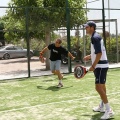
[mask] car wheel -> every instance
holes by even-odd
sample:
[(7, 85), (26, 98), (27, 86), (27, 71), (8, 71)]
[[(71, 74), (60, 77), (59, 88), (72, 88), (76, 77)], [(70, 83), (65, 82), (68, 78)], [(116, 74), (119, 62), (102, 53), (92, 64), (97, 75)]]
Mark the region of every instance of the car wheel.
[(7, 53), (5, 54), (4, 54), (3, 58), (6, 59), (10, 59), (10, 55)]
[(66, 57), (62, 57), (61, 60), (62, 64), (68, 64), (68, 58)]

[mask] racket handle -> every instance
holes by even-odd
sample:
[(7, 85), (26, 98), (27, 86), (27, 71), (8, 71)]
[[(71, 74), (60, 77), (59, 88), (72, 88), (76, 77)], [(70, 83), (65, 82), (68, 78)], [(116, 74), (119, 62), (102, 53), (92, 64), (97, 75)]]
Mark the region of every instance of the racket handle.
[(90, 70), (86, 68), (86, 73)]

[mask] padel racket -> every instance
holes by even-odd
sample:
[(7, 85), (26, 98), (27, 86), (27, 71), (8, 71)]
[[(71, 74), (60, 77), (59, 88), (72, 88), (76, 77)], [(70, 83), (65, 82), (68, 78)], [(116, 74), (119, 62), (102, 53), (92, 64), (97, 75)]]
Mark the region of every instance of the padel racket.
[(42, 63), (46, 62), (45, 61), (43, 56), (44, 55), (40, 53), (40, 54), (39, 58)]
[(88, 71), (87, 68), (83, 67), (85, 66), (77, 65), (74, 69), (74, 76), (78, 79), (83, 78)]

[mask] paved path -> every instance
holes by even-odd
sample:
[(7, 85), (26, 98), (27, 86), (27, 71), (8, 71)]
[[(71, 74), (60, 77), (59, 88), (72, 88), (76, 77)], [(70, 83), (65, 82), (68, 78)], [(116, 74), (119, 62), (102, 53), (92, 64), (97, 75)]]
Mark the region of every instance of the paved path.
[[(2, 60), (0, 60), (0, 80), (13, 79), (17, 78), (21, 78), (28, 77), (27, 64), (27, 59), (25, 58), (20, 58), (18, 59)], [(31, 60), (30, 64), (31, 70), (31, 77), (36, 76), (50, 75), (52, 74), (50, 70), (46, 71), (45, 68), (45, 64), (41, 63), (40, 62), (38, 58), (39, 57), (35, 57)], [(61, 72), (64, 73), (68, 73), (68, 65), (62, 65), (61, 68)], [(110, 67), (111, 68), (117, 68), (119, 67), (120, 69), (120, 63), (118, 63), (112, 64), (111, 62)], [(77, 63), (75, 62), (73, 63), (72, 64), (72, 72), (74, 71), (74, 67), (79, 64), (81, 63)], [(86, 67), (89, 68), (90, 66), (91, 65), (87, 63)]]

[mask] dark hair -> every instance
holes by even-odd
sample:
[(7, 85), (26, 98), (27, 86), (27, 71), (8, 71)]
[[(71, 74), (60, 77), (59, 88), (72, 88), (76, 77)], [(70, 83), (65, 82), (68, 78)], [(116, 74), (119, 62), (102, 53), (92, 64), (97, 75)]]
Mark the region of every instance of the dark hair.
[(91, 26), (89, 27), (94, 27), (94, 30), (96, 30), (96, 23), (93, 21), (88, 21), (85, 25), (84, 23), (84, 27)]
[(58, 43), (61, 44), (62, 42), (63, 41), (59, 38), (58, 38), (55, 40), (60, 42)]

